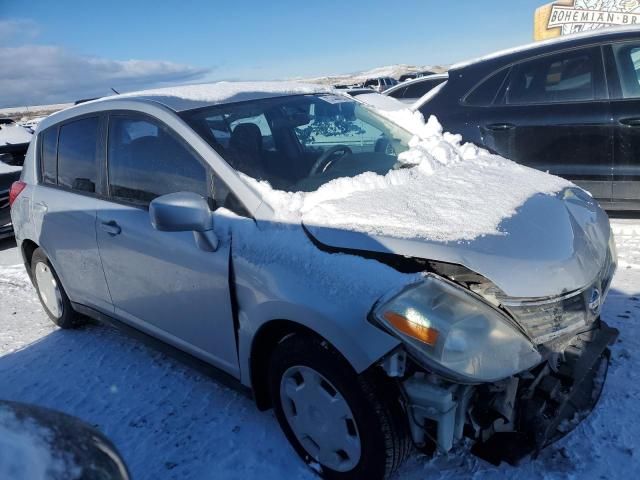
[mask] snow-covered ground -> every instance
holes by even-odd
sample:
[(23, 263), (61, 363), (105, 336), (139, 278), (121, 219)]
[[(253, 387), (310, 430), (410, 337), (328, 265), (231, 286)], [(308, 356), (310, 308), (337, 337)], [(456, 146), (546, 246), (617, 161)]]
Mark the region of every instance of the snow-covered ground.
[[(62, 331), (53, 327), (42, 310), (12, 241), (0, 242), (0, 398), (38, 404), (72, 414), (96, 426), (110, 437), (121, 451), (135, 479), (311, 479), (315, 477), (298, 459), (284, 438), (271, 412), (259, 413), (248, 398), (108, 327), (91, 325), (76, 331)], [(414, 455), (397, 477), (405, 479), (494, 478), (517, 479), (578, 478), (591, 479), (636, 478), (640, 473), (640, 284), (640, 220), (613, 220), (619, 251), (620, 265), (603, 312), (605, 320), (621, 330), (620, 340), (613, 348), (611, 368), (602, 398), (594, 413), (566, 438), (544, 451), (538, 460), (527, 460), (518, 468), (503, 466), (496, 468), (460, 452), (431, 459)]]

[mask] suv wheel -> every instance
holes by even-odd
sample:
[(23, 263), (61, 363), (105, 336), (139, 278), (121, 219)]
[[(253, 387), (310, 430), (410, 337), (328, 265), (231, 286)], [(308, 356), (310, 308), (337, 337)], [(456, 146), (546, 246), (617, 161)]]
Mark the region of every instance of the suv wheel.
[(41, 248), (37, 248), (34, 252), (31, 261), (31, 266), (32, 278), (41, 303), (45, 311), (49, 317), (55, 324), (64, 329), (72, 328), (77, 326), (81, 323), (76, 312), (72, 308), (69, 300), (59, 279), (44, 252)]
[(276, 416), (283, 431), (294, 448), (306, 463), (320, 466), (322, 477), (332, 479), (362, 479), (375, 480), (387, 478), (406, 458), (412, 448), (406, 417), (395, 388), (380, 388), (383, 378), (373, 380), (374, 374), (357, 375), (345, 359), (323, 342), (310, 336), (296, 334), (288, 337), (279, 343), (270, 361), (270, 390)]

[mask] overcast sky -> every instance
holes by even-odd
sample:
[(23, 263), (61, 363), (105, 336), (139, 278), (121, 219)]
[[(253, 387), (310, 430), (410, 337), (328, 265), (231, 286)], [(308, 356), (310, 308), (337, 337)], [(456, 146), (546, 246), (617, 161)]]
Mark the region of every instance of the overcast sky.
[(356, 72), (378, 66), (402, 63), (423, 65), (446, 64), (531, 41), (534, 12), (545, 0), (367, 0), (362, 2), (281, 0), (268, 2), (244, 0), (224, 1), (144, 1), (136, 0), (100, 2), (86, 1), (0, 0), (0, 107), (67, 102), (110, 93), (110, 87), (123, 91), (163, 85), (219, 80), (277, 79)]

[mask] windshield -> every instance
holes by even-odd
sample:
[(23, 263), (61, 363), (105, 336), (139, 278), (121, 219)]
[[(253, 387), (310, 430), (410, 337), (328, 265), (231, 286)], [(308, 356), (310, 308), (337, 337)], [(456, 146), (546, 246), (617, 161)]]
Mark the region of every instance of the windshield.
[(253, 178), (269, 182), (273, 188), (288, 191), (314, 191), (327, 182), (340, 177), (352, 177), (368, 171), (385, 175), (389, 170), (400, 167), (397, 156), (407, 149), (411, 134), (347, 96), (326, 94), (281, 97), (211, 107), (185, 112), (182, 116), (233, 168)]

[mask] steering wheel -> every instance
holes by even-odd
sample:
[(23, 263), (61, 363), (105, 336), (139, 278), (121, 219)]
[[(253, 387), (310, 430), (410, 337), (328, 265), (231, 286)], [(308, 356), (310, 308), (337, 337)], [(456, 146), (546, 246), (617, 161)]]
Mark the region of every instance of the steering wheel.
[[(325, 172), (333, 162), (353, 153), (349, 146), (341, 144), (330, 148), (323, 153), (315, 162), (312, 167), (308, 176), (312, 176), (318, 173), (318, 171)], [(344, 152), (338, 158), (332, 159), (333, 156), (339, 152)]]

